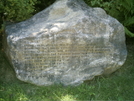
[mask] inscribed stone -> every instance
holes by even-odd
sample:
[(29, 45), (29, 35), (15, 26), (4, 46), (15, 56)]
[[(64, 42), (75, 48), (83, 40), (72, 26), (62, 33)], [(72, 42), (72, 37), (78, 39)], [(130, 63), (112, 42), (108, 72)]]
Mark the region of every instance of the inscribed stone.
[(24, 81), (38, 85), (50, 85), (54, 84), (73, 85), (75, 86), (81, 84), (84, 80), (89, 80), (98, 75), (101, 75), (105, 73), (108, 74), (113, 72), (122, 66), (126, 59), (127, 54), (125, 42), (125, 38), (124, 29), (122, 25), (114, 18), (106, 14), (104, 10), (100, 8), (92, 8), (88, 6), (81, 0), (57, 0), (54, 4), (42, 11), (38, 13), (31, 18), (25, 21), (16, 24), (10, 25), (6, 27), (6, 42), (5, 40), (6, 46), (5, 51), (10, 61), (13, 66), (16, 73), (17, 78)]

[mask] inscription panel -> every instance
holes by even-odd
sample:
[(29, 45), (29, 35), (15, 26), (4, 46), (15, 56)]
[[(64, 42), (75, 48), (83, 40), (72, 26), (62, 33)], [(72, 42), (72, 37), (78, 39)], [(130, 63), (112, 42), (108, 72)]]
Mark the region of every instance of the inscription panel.
[(89, 58), (92, 54), (92, 58), (94, 57), (98, 57), (98, 58), (103, 55), (103, 56), (108, 54), (110, 51), (110, 50), (109, 46), (105, 47), (103, 45), (103, 47), (92, 44), (86, 44), (88, 45), (82, 44), (63, 44), (65, 43), (59, 44), (43, 44), (42, 40), (38, 40), (38, 44), (32, 44), (32, 42), (28, 42), (24, 40), (24, 41), (21, 42), (26, 44), (23, 46), (20, 45), (19, 50), (16, 49), (15, 54), (18, 54), (13, 58), (16, 60), (22, 59), (21, 62), (23, 59), (23, 63), (25, 66), (26, 70), (30, 72), (39, 71), (43, 70), (49, 67), (57, 67), (66, 66), (74, 59), (79, 61), (84, 59), (85, 58)]

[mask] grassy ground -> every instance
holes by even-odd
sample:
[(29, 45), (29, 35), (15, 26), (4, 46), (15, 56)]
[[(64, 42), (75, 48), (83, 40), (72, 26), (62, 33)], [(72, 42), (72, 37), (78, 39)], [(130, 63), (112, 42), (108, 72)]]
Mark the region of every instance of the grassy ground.
[(9, 64), (5, 59), (2, 52), (0, 52), (0, 101), (75, 101), (80, 101), (99, 100), (110, 100), (123, 101), (130, 100), (134, 101), (134, 42), (132, 38), (132, 40), (128, 39), (127, 44), (128, 52), (128, 56), (126, 61), (124, 65), (119, 70), (114, 73), (110, 75), (105, 77), (103, 76), (97, 77), (91, 81), (88, 81), (81, 85), (76, 87), (64, 87), (60, 85), (56, 85), (44, 87), (40, 87), (17, 80), (14, 74), (14, 72), (10, 65)]

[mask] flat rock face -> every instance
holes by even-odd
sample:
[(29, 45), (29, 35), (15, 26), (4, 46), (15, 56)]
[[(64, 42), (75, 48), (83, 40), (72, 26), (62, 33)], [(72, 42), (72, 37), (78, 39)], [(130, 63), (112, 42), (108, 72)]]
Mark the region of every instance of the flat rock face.
[(89, 80), (98, 75), (107, 74), (111, 73), (118, 69), (125, 62), (127, 54), (125, 43), (125, 39), (124, 30), (123, 26), (115, 19), (106, 14), (104, 10), (100, 8), (93, 8), (89, 7), (81, 0), (57, 0), (53, 5), (35, 15), (31, 18), (25, 21), (16, 24), (10, 25), (6, 27), (6, 35), (5, 40), (6, 38), (5, 45), (6, 43), (5, 51), (10, 61), (13, 66), (16, 73), (17, 78), (23, 81), (31, 83), (38, 85), (50, 85), (55, 84), (72, 85), (76, 86), (82, 83), (86, 80)]

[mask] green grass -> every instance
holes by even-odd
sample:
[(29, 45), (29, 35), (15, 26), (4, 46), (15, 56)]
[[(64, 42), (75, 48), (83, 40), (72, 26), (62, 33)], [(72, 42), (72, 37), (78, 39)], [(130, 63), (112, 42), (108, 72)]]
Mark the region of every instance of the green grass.
[(133, 38), (131, 41), (130, 39), (127, 41), (128, 55), (127, 59), (124, 65), (118, 70), (112, 74), (107, 76), (100, 76), (90, 81), (86, 81), (86, 82), (76, 87), (72, 87), (70, 86), (66, 87), (59, 85), (46, 86), (46, 87), (41, 86), (41, 87), (30, 84), (20, 81), (15, 77), (13, 69), (11, 67), (7, 61), (3, 58), (3, 54), (4, 53), (0, 52), (0, 101), (80, 101), (99, 100), (110, 100), (123, 101), (130, 100), (134, 101), (134, 45)]

